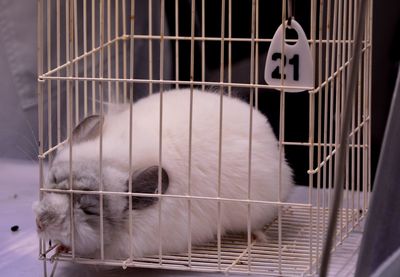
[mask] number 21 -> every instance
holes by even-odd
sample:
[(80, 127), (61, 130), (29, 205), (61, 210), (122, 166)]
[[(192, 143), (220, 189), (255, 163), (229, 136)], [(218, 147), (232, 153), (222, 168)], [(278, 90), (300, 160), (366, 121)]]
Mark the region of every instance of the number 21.
[[(289, 64), (292, 65), (293, 65), (293, 78), (296, 82), (297, 81), (299, 80), (299, 56), (300, 55), (296, 54), (290, 59), (289, 60)], [(279, 68), (281, 67), (278, 65), (272, 72), (271, 77), (275, 79), (281, 79), (281, 74)], [(277, 61), (275, 60), (282, 59), (282, 53), (277, 52), (272, 54), (272, 60)], [(283, 55), (283, 65), (285, 68), (286, 64), (286, 55)], [(283, 79), (286, 79), (286, 74), (284, 74)]]

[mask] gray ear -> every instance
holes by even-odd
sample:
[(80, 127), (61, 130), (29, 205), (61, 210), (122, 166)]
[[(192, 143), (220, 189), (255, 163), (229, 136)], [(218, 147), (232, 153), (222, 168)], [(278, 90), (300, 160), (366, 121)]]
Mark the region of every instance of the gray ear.
[[(158, 193), (158, 182), (159, 166), (153, 166), (132, 175), (132, 192), (137, 193), (143, 193), (154, 194)], [(153, 205), (158, 201), (158, 197), (143, 197), (134, 196), (132, 199), (132, 209), (137, 210), (143, 209)], [(169, 185), (169, 178), (167, 173), (162, 167), (161, 174), (161, 184), (162, 194), (165, 193)], [(129, 184), (127, 180), (127, 189)]]
[(101, 127), (104, 121), (103, 119), (104, 118), (99, 115), (91, 115), (82, 120), (74, 129), (72, 134), (73, 140), (74, 143), (78, 143), (84, 141), (90, 140), (95, 138), (99, 136)]

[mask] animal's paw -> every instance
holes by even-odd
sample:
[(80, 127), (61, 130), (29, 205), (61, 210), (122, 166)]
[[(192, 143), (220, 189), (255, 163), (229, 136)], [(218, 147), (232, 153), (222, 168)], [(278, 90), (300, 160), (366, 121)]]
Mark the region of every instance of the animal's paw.
[(56, 248), (56, 254), (59, 255), (57, 254), (67, 253), (72, 250), (71, 249), (71, 248), (61, 244)]
[(268, 241), (267, 236), (262, 230), (256, 230), (252, 232), (252, 239), (253, 241), (262, 242), (264, 243)]

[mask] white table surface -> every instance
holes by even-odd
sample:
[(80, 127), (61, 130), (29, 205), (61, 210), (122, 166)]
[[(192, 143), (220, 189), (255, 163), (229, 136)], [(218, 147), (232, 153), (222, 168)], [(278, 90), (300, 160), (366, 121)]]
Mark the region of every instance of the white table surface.
[[(38, 197), (38, 163), (32, 162), (0, 159), (0, 184), (1, 188), (0, 203), (0, 276), (43, 276), (43, 262), (38, 260), (38, 240), (35, 229), (34, 215), (32, 209), (32, 204)], [(108, 269), (100, 267), (90, 267), (76, 264), (60, 263), (56, 272), (56, 276), (146, 276), (150, 277), (189, 276), (225, 276), (221, 273), (204, 273), (163, 270), (132, 268), (125, 270), (120, 268)], [(330, 276), (353, 276), (355, 264), (357, 259), (357, 253), (362, 234), (359, 230), (351, 234), (348, 240), (336, 250), (332, 260)], [(308, 189), (304, 187), (296, 187), (291, 200), (298, 202), (302, 199), (306, 199)], [(10, 228), (14, 225), (19, 225), (19, 230), (13, 233)], [(234, 276), (252, 276), (246, 274), (242, 275), (235, 274)]]

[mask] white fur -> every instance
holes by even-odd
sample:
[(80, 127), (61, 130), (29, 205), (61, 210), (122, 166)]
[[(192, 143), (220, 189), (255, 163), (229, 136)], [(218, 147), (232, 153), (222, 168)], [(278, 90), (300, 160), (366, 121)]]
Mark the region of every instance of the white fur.
[[(190, 185), (192, 196), (218, 197), (218, 159), (220, 96), (214, 93), (206, 93), (195, 90), (193, 94), (193, 108)], [(247, 199), (248, 195), (249, 137), (250, 109), (249, 105), (237, 99), (223, 97), (222, 144), (221, 157), (220, 196), (224, 198)], [(170, 182), (166, 195), (188, 195), (189, 129), (189, 113), (190, 95), (189, 90), (163, 92), (162, 137), (162, 166), (168, 173)], [(285, 199), (293, 183), (291, 170), (283, 158), (279, 171), (279, 160), (278, 143), (266, 118), (259, 112), (253, 109), (253, 116), (251, 154), (251, 200), (278, 201), (279, 179), (281, 183), (281, 197)], [(124, 191), (124, 182), (128, 179), (129, 161), (129, 105), (121, 111), (109, 113), (105, 118), (103, 129), (103, 182), (105, 190)], [(105, 238), (106, 256), (114, 258), (128, 256), (131, 242), (134, 256), (157, 254), (159, 245), (158, 204), (142, 210), (133, 210), (133, 237), (129, 237), (127, 220), (123, 229), (105, 225)], [(137, 102), (133, 106), (133, 134), (132, 171), (159, 164), (159, 154), (160, 94), (155, 94)], [(161, 202), (161, 232), (163, 253), (188, 251), (188, 211), (189, 203), (187, 199), (165, 197)], [(191, 240), (194, 245), (214, 239), (218, 229), (218, 205), (216, 200), (200, 200), (192, 199), (190, 203), (191, 207)], [(239, 232), (247, 230), (248, 216), (248, 205), (243, 203), (221, 202), (221, 220), (220, 224), (222, 233), (229, 231)], [(78, 175), (83, 172), (97, 172), (99, 155), (99, 138), (73, 146), (73, 161), (78, 161), (86, 166), (84, 170), (75, 169)], [(276, 216), (276, 205), (251, 204), (251, 216), (249, 220), (252, 230), (257, 231)], [(67, 147), (58, 153), (52, 170), (68, 172), (69, 151)], [(99, 238), (99, 230), (85, 230), (83, 219), (75, 224), (82, 236), (89, 238), (91, 243)], [(121, 201), (115, 200), (112, 208), (117, 216), (122, 210)], [(99, 243), (79, 248), (86, 248), (86, 253), (99, 247)]]

